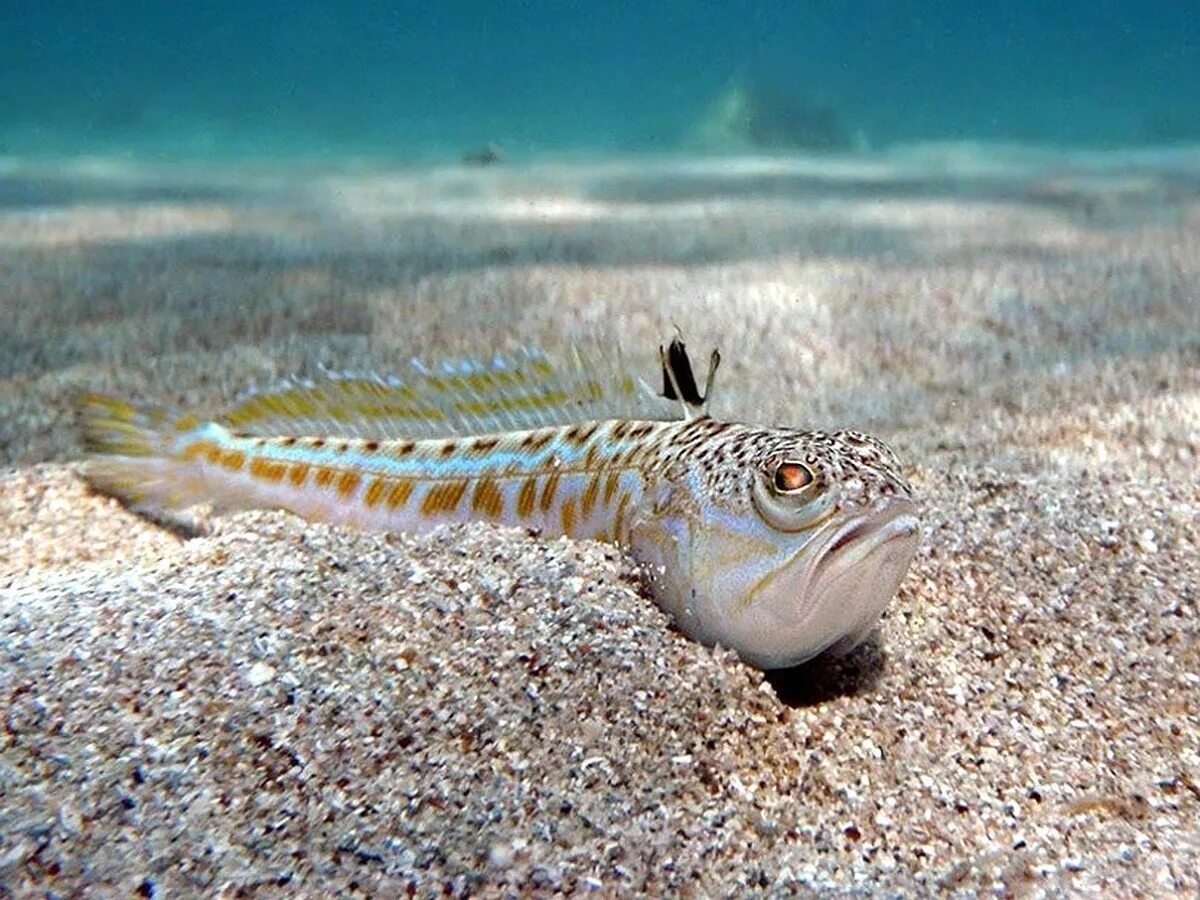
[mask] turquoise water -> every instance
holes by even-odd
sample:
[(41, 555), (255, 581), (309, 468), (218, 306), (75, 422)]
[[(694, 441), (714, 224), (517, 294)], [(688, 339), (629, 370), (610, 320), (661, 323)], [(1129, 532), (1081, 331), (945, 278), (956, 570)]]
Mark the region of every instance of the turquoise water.
[[(203, 2), (181, 3), (9, 0), (0, 39), (0, 154), (122, 154), (160, 158), (291, 157), (457, 158), (494, 144), (506, 156), (658, 151), (687, 147), (782, 150), (879, 148), (910, 141), (980, 140), (1103, 146), (1176, 143), (1200, 139), (1200, 12), (1192, 2), (941, 2), (703, 3), (687, 0), (641, 3), (343, 2)], [(755, 120), (771, 120), (747, 139), (744, 121), (722, 140), (722, 105), (758, 105)]]

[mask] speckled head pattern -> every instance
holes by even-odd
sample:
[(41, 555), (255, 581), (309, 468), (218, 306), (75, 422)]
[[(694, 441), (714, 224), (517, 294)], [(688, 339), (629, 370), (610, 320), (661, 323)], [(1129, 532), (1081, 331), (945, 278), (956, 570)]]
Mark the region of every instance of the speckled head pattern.
[(854, 431), (821, 432), (747, 426), (702, 417), (656, 436), (646, 501), (630, 524), (628, 541), (644, 564), (657, 598), (687, 633), (702, 641), (732, 646), (746, 659), (765, 668), (795, 665), (830, 647), (849, 649), (868, 635), (908, 567), (916, 547), (918, 524), (911, 488), (901, 474), (895, 454), (881, 441)]

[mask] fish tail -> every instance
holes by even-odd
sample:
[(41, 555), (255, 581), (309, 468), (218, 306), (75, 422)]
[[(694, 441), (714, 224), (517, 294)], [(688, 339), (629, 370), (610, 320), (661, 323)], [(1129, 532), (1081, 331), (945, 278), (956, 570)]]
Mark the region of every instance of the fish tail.
[(152, 457), (162, 455), (167, 451), (166, 428), (172, 416), (161, 407), (141, 406), (107, 395), (88, 393), (81, 397), (79, 403), (85, 448), (89, 453), (128, 457)]
[(85, 477), (99, 491), (112, 495), (139, 512), (154, 514), (180, 509), (212, 499), (201, 470), (181, 452), (193, 434), (203, 427), (194, 415), (178, 415), (161, 407), (134, 404), (118, 398), (88, 392), (79, 398), (78, 403), (83, 442), (88, 455), (84, 468)]

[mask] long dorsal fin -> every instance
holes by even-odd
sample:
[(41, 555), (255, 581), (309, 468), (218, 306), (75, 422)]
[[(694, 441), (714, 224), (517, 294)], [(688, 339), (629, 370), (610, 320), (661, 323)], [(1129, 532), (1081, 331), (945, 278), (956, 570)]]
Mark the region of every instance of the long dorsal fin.
[(316, 380), (288, 383), (269, 391), (254, 393), (216, 420), (236, 432), (257, 436), (326, 434), (377, 440), (452, 437), (536, 428), (609, 418), (672, 420), (680, 418), (680, 406), (657, 395), (642, 381), (627, 372), (618, 352), (585, 351), (577, 347), (557, 361), (534, 349), (510, 356), (497, 356), (486, 362), (462, 361), (431, 366), (414, 360), (403, 376), (328, 372)]

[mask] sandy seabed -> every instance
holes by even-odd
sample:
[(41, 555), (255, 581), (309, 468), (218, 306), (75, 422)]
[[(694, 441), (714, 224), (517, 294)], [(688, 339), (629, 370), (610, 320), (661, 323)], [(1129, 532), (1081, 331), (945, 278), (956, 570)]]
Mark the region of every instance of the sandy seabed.
[[(1197, 894), (1200, 878), (1200, 153), (1081, 154), (929, 147), (864, 159), (658, 160), (463, 170), (151, 168), (96, 161), (58, 165), (0, 162), (0, 896), (175, 894), (620, 893)], [(266, 512), (220, 519), (193, 537), (139, 519), (81, 483), (70, 396), (82, 386), (211, 410), (249, 386), (318, 367), (393, 370), (416, 354), (431, 360), (533, 344), (559, 348), (580, 331), (611, 330), (643, 373), (673, 322), (684, 326), (692, 348), (724, 350), (715, 413), (763, 423), (864, 428), (889, 440), (907, 462), (923, 502), (924, 545), (873, 640), (852, 655), (766, 676), (673, 633), (617, 550), (474, 525), (424, 536), (359, 534)]]

